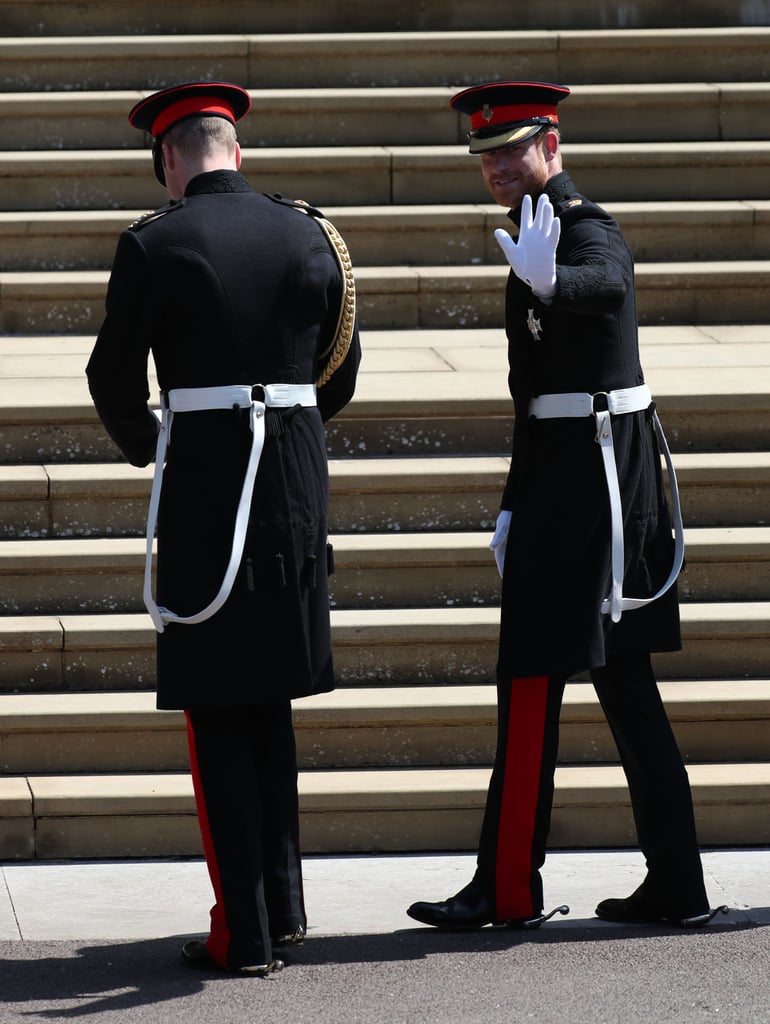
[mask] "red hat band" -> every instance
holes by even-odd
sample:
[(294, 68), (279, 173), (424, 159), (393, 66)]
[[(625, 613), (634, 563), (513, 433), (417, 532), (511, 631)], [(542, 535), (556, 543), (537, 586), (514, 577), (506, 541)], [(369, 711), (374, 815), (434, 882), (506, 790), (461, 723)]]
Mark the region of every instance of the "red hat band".
[(156, 137), (161, 135), (176, 122), (190, 115), (201, 115), (222, 116), (234, 123), (236, 119), (233, 107), (220, 97), (200, 95), (180, 99), (163, 110), (152, 124), (151, 134)]
[(537, 118), (549, 117), (555, 124), (558, 124), (557, 106), (546, 106), (542, 104), (522, 104), (498, 106), (485, 105), (471, 115), (471, 130), (479, 130), (503, 124), (512, 124), (518, 122), (524, 122)]

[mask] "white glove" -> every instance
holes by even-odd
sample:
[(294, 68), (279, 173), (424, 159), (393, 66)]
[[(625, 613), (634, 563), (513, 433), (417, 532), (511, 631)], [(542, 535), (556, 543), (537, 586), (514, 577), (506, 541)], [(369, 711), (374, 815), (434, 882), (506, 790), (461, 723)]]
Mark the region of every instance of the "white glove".
[(534, 219), (532, 215), (532, 197), (526, 194), (522, 202), (520, 230), (517, 243), (504, 229), (496, 229), (494, 235), (516, 276), (526, 283), (539, 298), (546, 299), (552, 297), (556, 288), (556, 266), (555, 255), (560, 233), (560, 220), (555, 217), (552, 205), (547, 195), (543, 193), (539, 199)]
[(493, 551), (499, 574), (502, 578), (506, 550), (507, 540), (512, 514), (510, 510), (501, 510), (497, 517), (496, 528), (492, 540), (489, 545), (489, 549)]

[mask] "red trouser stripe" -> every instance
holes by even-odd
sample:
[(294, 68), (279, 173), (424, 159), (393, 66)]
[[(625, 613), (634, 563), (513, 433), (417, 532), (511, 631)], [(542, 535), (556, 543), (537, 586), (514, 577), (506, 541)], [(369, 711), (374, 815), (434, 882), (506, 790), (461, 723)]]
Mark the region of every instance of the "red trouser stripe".
[(196, 804), (196, 808), (203, 849), (208, 871), (215, 896), (215, 904), (211, 911), (211, 927), (207, 945), (208, 951), (216, 963), (223, 967), (227, 965), (227, 955), (230, 939), (230, 932), (225, 918), (223, 895), (219, 867), (210, 827), (203, 783), (200, 773), (194, 729), (189, 715), (186, 711), (187, 730), (190, 764)]
[(521, 919), (540, 912), (540, 908), (533, 908), (531, 890), (532, 866), (532, 849), (539, 796), (549, 677), (513, 678), (507, 734), (496, 858), (496, 915), (498, 920)]

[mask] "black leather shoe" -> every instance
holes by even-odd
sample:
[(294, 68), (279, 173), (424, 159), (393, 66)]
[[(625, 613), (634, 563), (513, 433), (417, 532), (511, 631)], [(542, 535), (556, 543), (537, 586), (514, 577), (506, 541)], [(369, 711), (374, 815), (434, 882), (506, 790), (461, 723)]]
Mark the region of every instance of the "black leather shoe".
[(195, 969), (208, 970), (216, 970), (245, 975), (263, 976), (282, 970), (284, 966), (283, 962), (279, 960), (274, 960), (267, 964), (247, 965), (236, 968), (225, 968), (216, 963), (209, 953), (206, 942), (202, 940), (194, 939), (184, 944), (181, 951), (182, 962), (187, 966)]
[(514, 929), (530, 929), (538, 927), (556, 913), (567, 914), (570, 908), (562, 906), (547, 915), (542, 914), (528, 918), (505, 920), (497, 920), (493, 908), (475, 878), (463, 890), (449, 900), (435, 903), (419, 902), (412, 904), (407, 910), (407, 915), (421, 923), (430, 925), (444, 930), (463, 931), (477, 930), (489, 925)]
[(210, 955), (205, 940), (191, 940), (184, 944), (181, 950), (181, 957), (182, 961), (186, 966), (197, 969), (210, 970), (222, 969), (213, 959)]
[(448, 930), (469, 931), (476, 930), (495, 923), (494, 910), (474, 880), (456, 895), (448, 900), (434, 903), (426, 902), (416, 902), (407, 909), (407, 915), (421, 923)]
[(692, 915), (685, 915), (669, 912), (664, 906), (645, 894), (641, 887), (626, 898), (611, 898), (601, 901), (597, 906), (595, 912), (600, 919), (623, 924), (669, 923), (682, 927), (701, 927), (707, 925), (717, 913), (728, 914), (728, 906), (721, 906), (712, 910), (708, 908), (703, 912)]

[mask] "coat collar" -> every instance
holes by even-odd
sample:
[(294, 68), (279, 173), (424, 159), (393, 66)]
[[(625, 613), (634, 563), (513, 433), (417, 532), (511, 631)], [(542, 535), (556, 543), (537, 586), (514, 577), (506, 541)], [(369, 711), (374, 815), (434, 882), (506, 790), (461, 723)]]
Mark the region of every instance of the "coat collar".
[[(575, 187), (567, 171), (561, 171), (546, 183), (543, 193), (548, 195), (554, 208), (558, 207), (561, 202), (568, 196), (577, 194)], [(507, 216), (518, 226), (520, 225), (521, 209), (519, 207), (509, 211)], [(533, 210), (536, 209), (539, 194), (532, 197), (533, 203)]]
[(219, 169), (213, 171), (205, 172), (197, 175), (188, 182), (185, 192), (185, 197), (197, 195), (217, 193), (240, 193), (252, 191), (247, 181), (238, 171), (227, 169)]

